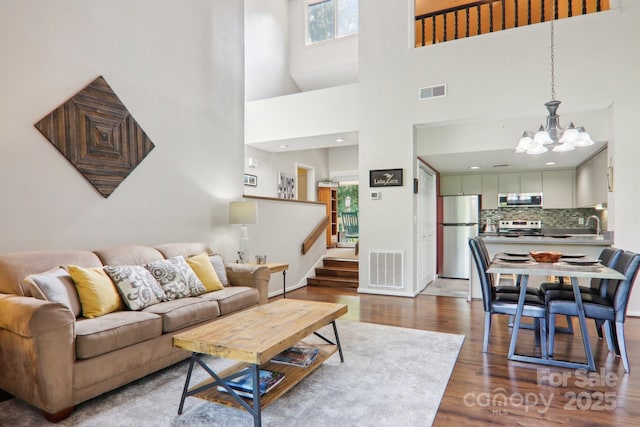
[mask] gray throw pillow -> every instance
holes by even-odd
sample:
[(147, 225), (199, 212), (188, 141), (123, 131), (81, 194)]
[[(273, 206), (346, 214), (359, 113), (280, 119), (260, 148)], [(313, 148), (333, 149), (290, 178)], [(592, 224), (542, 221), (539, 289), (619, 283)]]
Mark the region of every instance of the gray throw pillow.
[(197, 296), (206, 292), (205, 287), (182, 256), (177, 256), (168, 259), (154, 262), (145, 265), (145, 267), (159, 283), (165, 294), (166, 300), (170, 300), (192, 296)]
[(213, 266), (216, 273), (220, 281), (224, 287), (228, 287), (229, 283), (224, 262), (220, 254), (215, 254), (209, 257), (210, 261)]
[(165, 295), (163, 289), (149, 271), (142, 266), (130, 265), (128, 266), (105, 266), (104, 270), (109, 276), (116, 286), (122, 298), (127, 306), (132, 310), (138, 310), (156, 304), (165, 300)]
[(60, 267), (56, 268), (46, 272), (29, 275), (24, 280), (24, 285), (29, 291), (32, 296), (39, 299), (60, 303), (69, 308), (76, 317), (80, 316), (82, 308), (78, 294), (74, 283), (67, 271)]

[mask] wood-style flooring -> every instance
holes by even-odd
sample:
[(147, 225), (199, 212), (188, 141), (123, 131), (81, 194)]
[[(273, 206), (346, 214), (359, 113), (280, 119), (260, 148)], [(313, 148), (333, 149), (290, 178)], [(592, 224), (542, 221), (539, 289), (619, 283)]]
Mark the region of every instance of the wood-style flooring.
[[(483, 425), (528, 426), (555, 425), (584, 426), (640, 426), (640, 318), (627, 318), (625, 331), (632, 373), (625, 374), (620, 358), (608, 352), (606, 342), (598, 339), (592, 321), (587, 321), (598, 373), (507, 361), (510, 332), (508, 316), (494, 315), (488, 353), (482, 353), (484, 314), (481, 301), (475, 300), (469, 303), (465, 299), (422, 295), (412, 298), (358, 294), (357, 290), (313, 287), (307, 286), (288, 293), (287, 298), (347, 303), (350, 311), (343, 317), (351, 320), (465, 335), (465, 339), (434, 422), (434, 426), (479, 426)], [(578, 323), (574, 318), (575, 335), (557, 334), (555, 356), (585, 361)], [(518, 353), (535, 353), (533, 330), (523, 330), (519, 335)], [(558, 326), (564, 325), (564, 319), (558, 319)]]

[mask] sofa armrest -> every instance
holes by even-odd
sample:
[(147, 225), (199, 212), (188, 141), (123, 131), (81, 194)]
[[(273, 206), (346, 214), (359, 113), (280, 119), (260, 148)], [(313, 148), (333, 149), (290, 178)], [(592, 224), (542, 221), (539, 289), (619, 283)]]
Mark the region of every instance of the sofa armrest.
[(46, 412), (53, 413), (73, 406), (73, 367), (75, 356), (74, 329), (75, 325), (75, 317), (71, 311), (62, 304), (16, 295), (0, 294), (0, 367), (0, 388)]
[(259, 304), (266, 304), (268, 300), (268, 290), (270, 278), (270, 271), (268, 267), (263, 265), (235, 264), (227, 264), (225, 266), (230, 286), (246, 286), (255, 288), (259, 291), (260, 297)]

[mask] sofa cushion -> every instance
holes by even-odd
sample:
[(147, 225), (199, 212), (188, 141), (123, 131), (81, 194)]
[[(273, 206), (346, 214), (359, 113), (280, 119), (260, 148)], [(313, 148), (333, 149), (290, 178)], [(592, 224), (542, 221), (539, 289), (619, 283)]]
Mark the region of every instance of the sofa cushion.
[(164, 259), (164, 258), (160, 252), (152, 247), (144, 246), (128, 245), (130, 246), (121, 246), (98, 250), (93, 252), (101, 259), (103, 265), (142, 265)]
[(164, 291), (166, 300), (171, 300), (191, 296), (198, 296), (206, 291), (203, 284), (182, 256), (176, 256), (166, 260), (158, 261), (145, 265), (145, 267), (153, 276), (158, 282)]
[(43, 273), (30, 275), (25, 278), (23, 284), (23, 289), (33, 297), (47, 301), (58, 302), (64, 305), (77, 317), (81, 314), (82, 308), (78, 294), (74, 282), (66, 270), (60, 267), (57, 267), (49, 271)]
[(199, 242), (192, 242), (190, 243), (171, 243), (155, 246), (155, 249), (159, 251), (165, 258), (170, 258), (176, 256), (183, 256), (185, 259), (205, 252), (211, 254), (212, 252), (206, 244)]
[(81, 319), (76, 322), (76, 359), (87, 359), (119, 349), (160, 336), (162, 332), (162, 320), (160, 316), (150, 313), (127, 311), (119, 311), (96, 318), (90, 319)]
[(206, 293), (198, 297), (198, 299), (217, 301), (220, 308), (220, 314), (225, 315), (259, 303), (260, 296), (258, 290), (254, 288), (243, 286), (231, 286), (219, 291)]
[(88, 318), (98, 317), (124, 308), (122, 301), (111, 279), (101, 267), (89, 268), (84, 268), (73, 265), (71, 265), (66, 268), (75, 284), (81, 304), (83, 317)]
[(199, 298), (188, 297), (164, 302), (145, 308), (143, 312), (153, 313), (161, 316), (163, 333), (172, 332), (194, 324), (213, 319), (220, 315), (220, 310), (218, 304), (213, 300), (203, 300)]
[(228, 277), (226, 271), (226, 267), (223, 260), (221, 255), (215, 254), (211, 256), (210, 255), (209, 259), (221, 283), (225, 287), (229, 285)]
[(208, 254), (203, 252), (202, 254), (188, 258), (187, 263), (193, 270), (201, 281), (208, 292), (220, 290), (224, 288), (217, 275), (209, 259)]
[(115, 284), (126, 305), (132, 310), (139, 310), (148, 306), (162, 302), (165, 298), (164, 291), (149, 271), (142, 266), (138, 265), (122, 265), (120, 266), (105, 266), (104, 269), (111, 278)]

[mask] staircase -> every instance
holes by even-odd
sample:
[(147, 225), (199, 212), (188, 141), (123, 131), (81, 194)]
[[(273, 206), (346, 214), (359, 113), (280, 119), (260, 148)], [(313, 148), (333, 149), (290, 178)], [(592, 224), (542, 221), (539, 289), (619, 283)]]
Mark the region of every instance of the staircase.
[(358, 288), (359, 284), (359, 264), (357, 259), (325, 257), (323, 260), (323, 266), (315, 269), (316, 277), (307, 277), (307, 285), (312, 286), (347, 288)]

